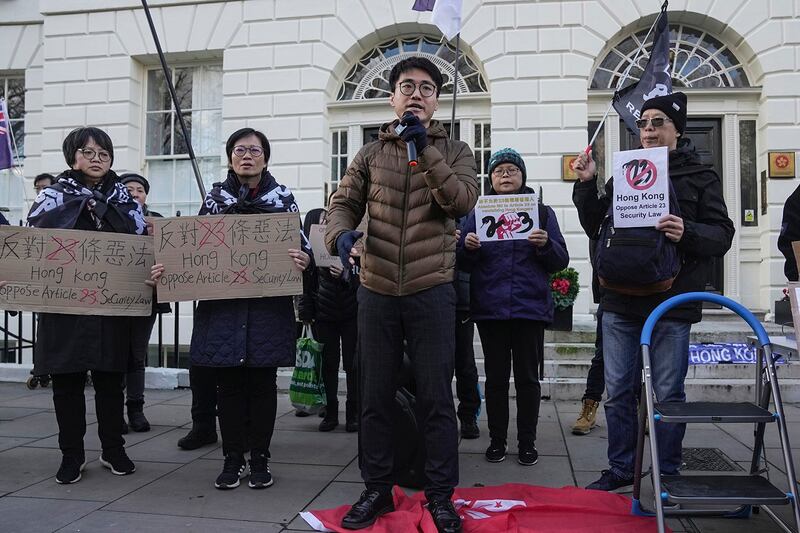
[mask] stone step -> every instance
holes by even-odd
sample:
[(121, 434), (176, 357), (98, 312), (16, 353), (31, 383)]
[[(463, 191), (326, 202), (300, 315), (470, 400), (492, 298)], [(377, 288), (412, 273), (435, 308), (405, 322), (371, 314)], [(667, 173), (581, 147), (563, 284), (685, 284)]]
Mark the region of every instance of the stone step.
[[(687, 377), (685, 384), (686, 393), (688, 401), (721, 401), (725, 402), (742, 401), (752, 401), (754, 397), (754, 377), (720, 378)], [(556, 377), (546, 375), (541, 383), (542, 389), (542, 396), (555, 400), (580, 400), (585, 392), (586, 380), (585, 375), (578, 377)], [(800, 402), (800, 378), (794, 377), (780, 377), (784, 372), (779, 370), (781, 394), (784, 402)], [(278, 390), (282, 392), (288, 391), (292, 372), (286, 368), (278, 371)], [(344, 373), (340, 373), (338, 387), (339, 396), (346, 392), (346, 383), (344, 377)], [(515, 397), (515, 393), (512, 376), (509, 393), (510, 397)], [(484, 375), (479, 375), (480, 390), (484, 389), (485, 379)], [(455, 396), (455, 380), (452, 387)], [(752, 370), (752, 366), (743, 370)], [(745, 367), (749, 365), (734, 365)]]

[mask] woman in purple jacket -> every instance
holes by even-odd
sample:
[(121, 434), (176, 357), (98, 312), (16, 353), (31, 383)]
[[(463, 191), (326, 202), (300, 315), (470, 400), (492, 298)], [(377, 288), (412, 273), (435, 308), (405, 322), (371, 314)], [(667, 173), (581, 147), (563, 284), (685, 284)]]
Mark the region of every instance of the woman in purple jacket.
[[(485, 394), (490, 440), (485, 456), (491, 463), (505, 460), (509, 417), (508, 392), (512, 360), (517, 398), (518, 462), (526, 466), (534, 465), (539, 460), (535, 444), (541, 393), (539, 370), (543, 356), (544, 326), (552, 321), (554, 306), (549, 286), (549, 274), (566, 267), (570, 259), (553, 210), (540, 203), (539, 229), (534, 229), (526, 240), (493, 241), (481, 243), (478, 237), (474, 212), (468, 216), (458, 251), (459, 268), (471, 272), (471, 314), (478, 328), (484, 354), (486, 380)], [(492, 186), (490, 194), (530, 194), (534, 191), (526, 186), (526, 171), (524, 161), (514, 149), (505, 148), (492, 155), (489, 164)]]

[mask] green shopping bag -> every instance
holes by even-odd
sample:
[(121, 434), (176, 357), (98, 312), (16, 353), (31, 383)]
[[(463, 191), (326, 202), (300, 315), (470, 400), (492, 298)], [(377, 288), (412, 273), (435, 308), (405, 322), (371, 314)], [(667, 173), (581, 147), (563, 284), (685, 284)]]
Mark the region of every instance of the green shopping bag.
[(315, 340), (308, 326), (304, 326), (302, 336), (297, 340), (296, 351), (296, 361), (289, 389), (289, 397), (292, 404), (298, 411), (314, 414), (326, 405), (325, 389), (322, 377), (322, 349), (323, 345)]

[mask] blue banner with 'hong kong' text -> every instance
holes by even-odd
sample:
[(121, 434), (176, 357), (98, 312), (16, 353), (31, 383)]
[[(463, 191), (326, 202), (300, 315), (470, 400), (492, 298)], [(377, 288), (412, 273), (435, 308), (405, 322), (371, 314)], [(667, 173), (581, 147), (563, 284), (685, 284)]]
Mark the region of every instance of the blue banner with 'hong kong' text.
[(756, 348), (750, 345), (743, 343), (724, 343), (720, 344), (689, 344), (689, 365), (712, 364), (754, 364), (756, 361)]

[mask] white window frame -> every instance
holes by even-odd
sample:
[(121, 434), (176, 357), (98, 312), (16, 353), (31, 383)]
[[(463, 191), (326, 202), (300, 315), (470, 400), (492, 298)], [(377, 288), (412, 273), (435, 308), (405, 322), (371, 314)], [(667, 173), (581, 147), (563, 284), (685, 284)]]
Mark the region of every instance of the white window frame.
[[(143, 88), (143, 109), (142, 146), (144, 174), (152, 183), (153, 179), (163, 179), (163, 176), (151, 176), (150, 163), (155, 162), (172, 162), (170, 199), (166, 201), (159, 198), (152, 198), (152, 203), (158, 206), (157, 210), (162, 208), (164, 216), (171, 216), (191, 202), (183, 200), (176, 200), (176, 190), (179, 179), (177, 175), (178, 165), (184, 162), (191, 167), (189, 153), (174, 153), (176, 135), (172, 135), (170, 141), (170, 148), (171, 154), (161, 155), (148, 155), (147, 150), (148, 126), (148, 116), (169, 113), (171, 130), (174, 132), (180, 129), (176, 111), (171, 100), (169, 110), (160, 109), (154, 110), (149, 110), (148, 93), (149, 75), (151, 71), (161, 71), (160, 67), (150, 66), (145, 69)], [(170, 66), (170, 72), (174, 84), (176, 71), (180, 69), (199, 69), (194, 72), (193, 77), (203, 67), (216, 67), (222, 70), (222, 64), (218, 61), (200, 62), (178, 63)], [(182, 108), (181, 112), (185, 115), (195, 112), (222, 111), (223, 92), (220, 85), (219, 107), (206, 107), (200, 94), (201, 101), (199, 107)], [(219, 138), (220, 152), (215, 154), (199, 154), (195, 151), (198, 164), (202, 168), (203, 164), (219, 157), (219, 165), (223, 164), (222, 146), (223, 138)], [(207, 190), (213, 182), (219, 181), (220, 176), (202, 173), (203, 180)], [(199, 198), (196, 204), (191, 206), (191, 212), (181, 211), (181, 215), (195, 215), (199, 208), (203, 198)], [(186, 185), (192, 187), (197, 187), (192, 169), (191, 183)], [(194, 131), (195, 123), (191, 123), (190, 137)]]

